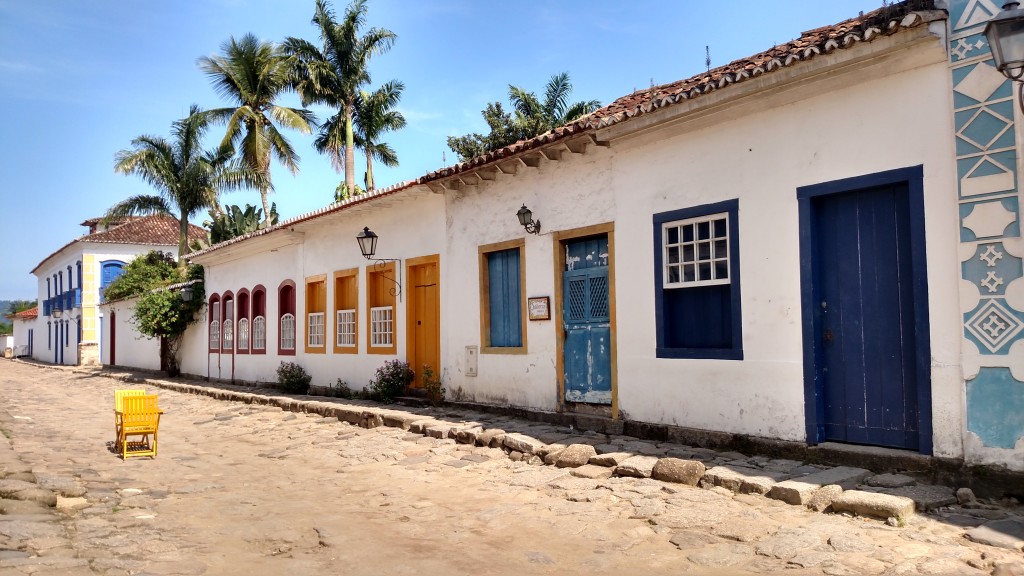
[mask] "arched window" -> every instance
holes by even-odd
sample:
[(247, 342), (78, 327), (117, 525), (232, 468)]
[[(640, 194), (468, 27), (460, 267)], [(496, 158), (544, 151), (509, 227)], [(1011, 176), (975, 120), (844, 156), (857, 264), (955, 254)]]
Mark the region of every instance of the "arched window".
[(266, 291), (263, 286), (259, 285), (253, 289), (251, 307), (252, 315), (252, 334), (251, 351), (255, 354), (261, 354), (265, 353), (266, 345)]
[(249, 305), (250, 296), (246, 289), (243, 289), (238, 292), (236, 308), (237, 312), (236, 319), (236, 352), (240, 354), (244, 354), (248, 353), (250, 344)]
[(123, 270), (125, 263), (120, 261), (113, 260), (101, 262), (101, 274), (100, 297), (101, 301), (105, 300), (104, 294), (106, 289), (110, 283), (123, 274)]
[(215, 294), (210, 297), (208, 308), (209, 320), (209, 350), (212, 352), (219, 352), (220, 348), (220, 326), (221, 314), (220, 297)]
[(222, 300), (222, 325), (221, 329), (222, 337), (221, 347), (223, 351), (230, 353), (234, 346), (234, 298), (230, 291), (224, 294)]
[(284, 355), (295, 355), (295, 349), (296, 323), (295, 312), (295, 283), (287, 279), (279, 288), (279, 304), (278, 308), (279, 320), (279, 354)]

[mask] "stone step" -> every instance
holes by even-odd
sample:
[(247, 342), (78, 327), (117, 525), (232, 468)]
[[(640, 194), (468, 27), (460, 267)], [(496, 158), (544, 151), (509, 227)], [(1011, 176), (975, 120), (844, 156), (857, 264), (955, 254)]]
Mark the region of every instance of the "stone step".
[(900, 521), (904, 520), (915, 513), (915, 502), (909, 498), (880, 493), (852, 490), (847, 490), (834, 499), (831, 504), (833, 512), (849, 512), (864, 516), (869, 516), (882, 519), (895, 518)]
[(719, 486), (738, 493), (763, 495), (768, 493), (777, 483), (789, 479), (790, 475), (785, 473), (733, 465), (724, 465), (714, 467), (706, 471), (702, 479), (702, 485)]
[(793, 505), (807, 505), (811, 500), (815, 491), (826, 485), (838, 485), (846, 489), (854, 487), (873, 474), (869, 471), (864, 469), (841, 466), (781, 482), (773, 486), (767, 494), (769, 498), (780, 500)]

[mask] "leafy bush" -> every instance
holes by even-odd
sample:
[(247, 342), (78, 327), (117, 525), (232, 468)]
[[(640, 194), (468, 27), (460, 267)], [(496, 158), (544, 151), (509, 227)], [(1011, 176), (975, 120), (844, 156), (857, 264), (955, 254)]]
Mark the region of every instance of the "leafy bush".
[(376, 379), (370, 382), (371, 396), (384, 403), (391, 403), (399, 396), (405, 393), (406, 388), (411, 384), (415, 376), (408, 363), (400, 360), (393, 360), (387, 362), (376, 371)]
[(307, 394), (312, 377), (307, 373), (303, 367), (295, 363), (289, 362), (281, 362), (277, 370), (279, 388), (287, 392), (295, 394)]
[(172, 255), (168, 253), (154, 250), (135, 258), (125, 266), (122, 274), (107, 286), (104, 292), (105, 299), (109, 301), (133, 297), (162, 286), (182, 282), (182, 276)]
[(444, 402), (446, 390), (443, 386), (443, 377), (436, 378), (432, 369), (428, 364), (424, 364), (422, 375), (424, 388), (428, 399), (432, 406), (438, 406)]
[(356, 397), (357, 393), (353, 391), (345, 381), (340, 378), (338, 378), (334, 384), (329, 386), (329, 395), (335, 397), (345, 399), (351, 399)]

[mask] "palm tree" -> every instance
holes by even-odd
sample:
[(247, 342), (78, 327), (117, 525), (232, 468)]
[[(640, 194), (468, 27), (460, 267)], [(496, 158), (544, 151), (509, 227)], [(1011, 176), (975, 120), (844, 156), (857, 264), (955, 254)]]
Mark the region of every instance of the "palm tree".
[(219, 208), (218, 197), (220, 191), (252, 186), (259, 187), (265, 184), (264, 174), (247, 168), (232, 159), (230, 150), (204, 151), (201, 146), (203, 137), (210, 124), (210, 118), (195, 105), (191, 105), (188, 117), (173, 122), (170, 141), (160, 137), (146, 135), (134, 138), (131, 149), (118, 151), (115, 156), (115, 172), (138, 175), (160, 194), (134, 196), (116, 204), (107, 211), (106, 219), (110, 220), (140, 215), (165, 214), (179, 219), (179, 263), (184, 264), (184, 257), (188, 252), (189, 219), (205, 208)]
[(542, 101), (533, 93), (513, 85), (509, 85), (509, 99), (516, 113), (515, 122), (519, 124), (525, 132), (535, 136), (568, 123), (594, 111), (601, 106), (598, 100), (582, 101), (569, 104), (568, 99), (573, 89), (568, 72), (562, 72), (551, 77), (545, 87), (544, 100)]
[(265, 218), (271, 213), (267, 195), (271, 189), (270, 163), (272, 154), (294, 174), (298, 171), (299, 156), (277, 126), (310, 134), (316, 121), (313, 113), (308, 110), (281, 106), (274, 103), (291, 87), (288, 61), (273, 43), (261, 41), (251, 33), (237, 40), (233, 36), (221, 46), (222, 54), (210, 57), (201, 57), (198, 61), (199, 66), (207, 75), (220, 95), (233, 102), (237, 106), (210, 110), (204, 113), (214, 120), (228, 124), (221, 146), (240, 147), (240, 158), (247, 167), (264, 175), (263, 184), (259, 187)]
[(404, 85), (401, 81), (393, 80), (372, 93), (361, 91), (356, 107), (354, 145), (363, 151), (366, 157), (365, 187), (368, 192), (375, 189), (372, 164), (374, 159), (389, 167), (399, 166), (397, 154), (388, 143), (380, 141), (384, 133), (401, 129), (406, 126), (406, 120), (400, 111), (394, 109), (401, 97)]
[(372, 28), (360, 37), (368, 9), (366, 0), (353, 0), (339, 23), (326, 0), (317, 0), (312, 23), (319, 28), (320, 48), (303, 39), (288, 37), (284, 43), (284, 51), (292, 58), (294, 82), (305, 106), (314, 103), (333, 107), (339, 110), (321, 129), (317, 144), (318, 150), (329, 155), (336, 167), (343, 160), (346, 188), (349, 193), (355, 191), (354, 156), (355, 139), (353, 126), (361, 86), (370, 82), (368, 63), (373, 55), (386, 53), (392, 47), (397, 36), (387, 29)]

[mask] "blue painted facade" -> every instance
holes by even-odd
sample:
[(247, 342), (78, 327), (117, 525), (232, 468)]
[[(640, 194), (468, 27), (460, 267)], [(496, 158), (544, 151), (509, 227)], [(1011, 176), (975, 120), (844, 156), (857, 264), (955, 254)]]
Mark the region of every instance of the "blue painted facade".
[(983, 30), (987, 22), (1001, 10), (1001, 3), (991, 0), (949, 0), (949, 60), (952, 76), (960, 225), (962, 290), (970, 290), (960, 299), (975, 306), (962, 310), (966, 390), (967, 431), (976, 436), (984, 447), (1011, 449), (1024, 434), (1024, 375), (1011, 370), (1024, 349), (1024, 297), (1020, 288), (1024, 275), (1020, 238), (1019, 158), (1014, 127), (1020, 112), (1015, 101), (1014, 86), (995, 69)]

